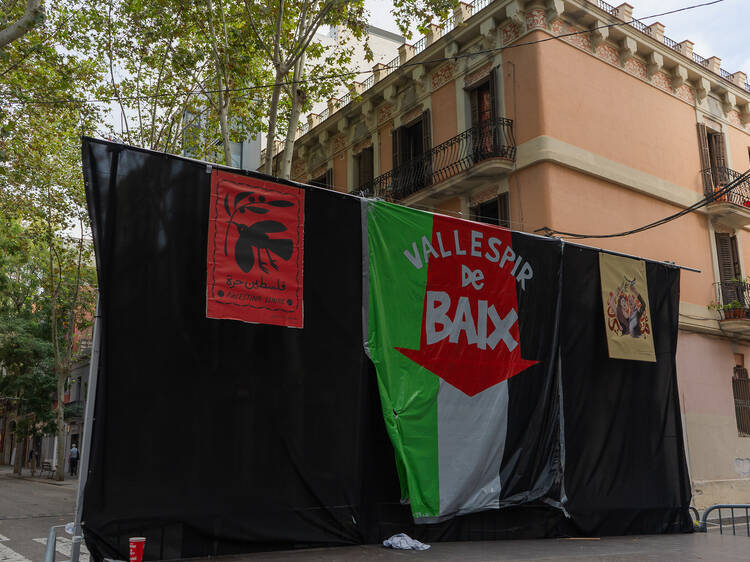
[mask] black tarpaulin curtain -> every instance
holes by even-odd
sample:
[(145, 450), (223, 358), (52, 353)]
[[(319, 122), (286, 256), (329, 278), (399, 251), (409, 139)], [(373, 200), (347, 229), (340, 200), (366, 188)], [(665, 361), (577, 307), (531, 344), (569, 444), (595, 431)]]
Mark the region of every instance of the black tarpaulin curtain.
[[(680, 272), (660, 264), (646, 264), (658, 363), (609, 360), (604, 333), (596, 251), (566, 245), (562, 260), (563, 280), (558, 332), (561, 368), (557, 372), (545, 415), (553, 432), (538, 431), (507, 437), (524, 446), (552, 449), (560, 469), (535, 482), (531, 475), (541, 473), (530, 455), (505, 480), (520, 490), (549, 485), (550, 497), (564, 499), (569, 518), (557, 507), (539, 502), (464, 516), (434, 525), (414, 525), (408, 506), (401, 505), (393, 452), (384, 427), (375, 373), (362, 348), (362, 241), (359, 199), (305, 185), (304, 330), (205, 319), (207, 225), (210, 179), (204, 163), (84, 138), (83, 162), (99, 275), (102, 340), (89, 473), (84, 495), (83, 517), (86, 542), (94, 558), (126, 558), (128, 536), (146, 536), (145, 560), (226, 554), (283, 548), (372, 543), (401, 531), (427, 541), (689, 531), (690, 490), (682, 442), (675, 365)], [(558, 244), (514, 233), (513, 246), (525, 246), (525, 254), (561, 251)], [(557, 317), (553, 310), (538, 311), (540, 323)], [(551, 282), (535, 290), (555, 293), (561, 289)], [(565, 436), (560, 440), (560, 386)], [(524, 320), (520, 330), (534, 330), (534, 321)], [(543, 441), (558, 438), (560, 446), (549, 448)], [(555, 329), (536, 336), (554, 338)]]

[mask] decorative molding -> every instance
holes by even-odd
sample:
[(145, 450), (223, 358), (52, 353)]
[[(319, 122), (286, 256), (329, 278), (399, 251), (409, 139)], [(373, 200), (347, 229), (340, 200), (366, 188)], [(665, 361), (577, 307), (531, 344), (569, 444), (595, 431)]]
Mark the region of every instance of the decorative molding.
[(668, 92), (672, 92), (672, 78), (662, 71), (659, 71), (653, 75), (652, 79), (652, 83), (658, 87)]
[(521, 33), (522, 25), (512, 19), (501, 28), (502, 41), (503, 47), (511, 43), (520, 37)]
[(650, 53), (647, 60), (648, 63), (647, 68), (647, 77), (650, 79), (658, 72), (663, 68), (663, 55), (655, 51)]
[(346, 148), (347, 142), (345, 135), (340, 133), (335, 136), (332, 143), (333, 147), (333, 152), (338, 153)]
[(613, 46), (608, 43), (603, 43), (597, 47), (596, 53), (598, 57), (616, 66), (619, 66), (619, 54), (617, 50)]
[(526, 30), (529, 31), (536, 29), (547, 29), (547, 21), (545, 9), (539, 8), (532, 8), (525, 13), (525, 20)]
[(472, 207), (477, 205), (491, 200), (494, 198), (498, 197), (499, 188), (495, 186), (484, 190), (478, 193), (472, 193), (470, 199), (469, 203)]
[(687, 73), (687, 69), (683, 66), (678, 64), (674, 67), (672, 75), (672, 80), (671, 85), (674, 90), (676, 90), (686, 83), (688, 77)]
[(563, 0), (546, 0), (545, 7), (546, 5), (546, 16), (549, 22), (558, 17), (562, 16), (564, 9), (564, 4)]
[[(561, 38), (565, 42), (582, 49), (589, 51), (592, 49), (591, 37), (587, 34), (578, 34), (561, 37)], [(560, 19), (558, 19), (552, 23), (552, 30), (557, 35), (564, 35), (581, 31)]]
[(637, 49), (637, 44), (635, 40), (629, 37), (625, 37), (622, 42), (620, 48), (620, 60), (623, 65), (630, 59), (634, 57), (636, 53)]
[(506, 18), (519, 27), (523, 26), (524, 22), (524, 12), (519, 0), (512, 0), (506, 7)]
[(405, 114), (401, 117), (401, 121), (402, 125), (408, 124), (413, 120), (422, 115), (423, 109), (421, 105), (420, 105)]
[(395, 85), (392, 84), (388, 86), (383, 90), (383, 96), (386, 102), (392, 103), (396, 97), (397, 93), (397, 89)]
[(625, 62), (624, 67), (626, 71), (635, 76), (644, 80), (648, 80), (649, 77), (647, 71), (646, 64), (635, 58), (630, 58)]
[(431, 78), (431, 82), (432, 90), (436, 90), (438, 89), (453, 79), (455, 64), (452, 62), (448, 62), (432, 73)]
[[(607, 158), (549, 136), (543, 135), (520, 144), (517, 148), (516, 170), (520, 170), (545, 161), (550, 161), (634, 190), (681, 207), (687, 207), (699, 201), (704, 195), (658, 177)], [(706, 212), (703, 208), (697, 212)]]
[(354, 155), (360, 153), (363, 149), (368, 148), (373, 146), (372, 137), (367, 139), (363, 140), (358, 143), (353, 147), (352, 152)]
[(488, 38), (492, 38), (497, 27), (497, 23), (493, 17), (489, 17), (482, 21), (479, 29), (481, 36)]
[(735, 94), (731, 92), (727, 91), (722, 98), (724, 112), (727, 113), (735, 107), (737, 103), (737, 99)]
[(292, 177), (299, 178), (305, 175), (306, 169), (306, 161), (300, 157), (299, 159), (293, 160), (292, 167)]
[(728, 110), (727, 115), (728, 121), (734, 126), (741, 129), (744, 129), (744, 125), (743, 125), (740, 113), (737, 110), (733, 109), (729, 111)]
[(469, 73), (464, 76), (464, 81), (465, 87), (468, 87), (482, 79), (486, 77), (490, 72), (492, 68), (492, 62), (488, 62), (483, 65)]
[(444, 57), (448, 58), (452, 57), (458, 54), (460, 47), (458, 43), (454, 41), (450, 41), (445, 47), (444, 52)]
[(393, 111), (393, 105), (387, 103), (380, 106), (377, 110), (377, 123), (381, 124), (391, 119)]
[(683, 84), (678, 88), (676, 89), (675, 94), (684, 101), (692, 105), (695, 105), (695, 95), (692, 88), (687, 84)]
[(700, 77), (696, 83), (696, 89), (697, 99), (699, 103), (702, 103), (707, 97), (710, 90), (710, 81), (706, 78)]
[(596, 19), (591, 26), (592, 30), (589, 34), (592, 49), (595, 53), (599, 46), (607, 40), (609, 36), (609, 27), (604, 27), (605, 23), (603, 21)]

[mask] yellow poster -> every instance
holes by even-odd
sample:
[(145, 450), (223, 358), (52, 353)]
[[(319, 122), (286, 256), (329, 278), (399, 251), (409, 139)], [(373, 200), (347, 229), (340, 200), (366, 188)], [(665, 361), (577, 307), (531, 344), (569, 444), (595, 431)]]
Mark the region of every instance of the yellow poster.
[(644, 261), (600, 253), (599, 258), (605, 326), (610, 358), (656, 362), (655, 355), (645, 265)]

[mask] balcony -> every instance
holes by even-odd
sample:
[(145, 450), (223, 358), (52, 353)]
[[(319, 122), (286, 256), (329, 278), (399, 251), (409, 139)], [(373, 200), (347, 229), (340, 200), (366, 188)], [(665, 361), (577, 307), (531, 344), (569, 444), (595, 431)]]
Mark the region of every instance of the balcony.
[[(750, 225), (750, 180), (746, 179), (734, 187), (731, 191), (707, 206), (707, 211), (710, 216), (718, 218), (724, 223), (735, 228), (740, 228)], [(704, 168), (701, 172), (704, 178), (705, 194), (710, 195), (715, 191), (722, 188), (742, 175), (738, 172), (725, 167)]]
[(400, 201), (420, 191), (430, 189), (430, 193), (445, 191), (453, 182), (445, 181), (455, 177), (465, 185), (482, 182), (491, 177), (495, 177), (500, 172), (506, 172), (512, 168), (516, 153), (512, 119), (501, 118), (481, 123), (438, 145), (427, 152), (379, 176), (359, 187), (359, 191), (365, 196), (376, 197), (391, 201)]
[(720, 316), (720, 326), (723, 331), (738, 336), (750, 336), (750, 284), (743, 281), (716, 282), (715, 286), (717, 299), (715, 307)]

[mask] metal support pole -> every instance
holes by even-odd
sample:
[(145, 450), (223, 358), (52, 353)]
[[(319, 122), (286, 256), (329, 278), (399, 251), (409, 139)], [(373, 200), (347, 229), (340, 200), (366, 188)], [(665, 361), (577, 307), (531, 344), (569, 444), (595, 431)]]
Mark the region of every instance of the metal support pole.
[(101, 318), (100, 297), (98, 293), (93, 333), (93, 342), (90, 363), (88, 384), (84, 423), (83, 439), (81, 445), (81, 458), (79, 470), (79, 481), (77, 493), (75, 517), (72, 543), (71, 562), (79, 562), (82, 533), (82, 518), (83, 498), (89, 467), (93, 424), (100, 352), (101, 328)]

